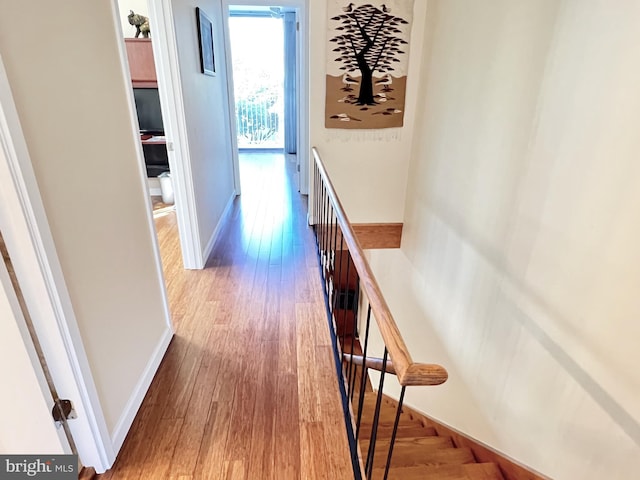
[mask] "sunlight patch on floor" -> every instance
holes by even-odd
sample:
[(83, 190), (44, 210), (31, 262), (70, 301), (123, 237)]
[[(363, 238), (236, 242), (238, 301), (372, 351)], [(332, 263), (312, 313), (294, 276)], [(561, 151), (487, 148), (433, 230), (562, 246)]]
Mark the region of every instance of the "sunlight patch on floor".
[(257, 256), (261, 247), (258, 238), (272, 237), (276, 235), (282, 235), (286, 224), (290, 223), (292, 214), (289, 181), (287, 176), (285, 158), (284, 153), (240, 153), (240, 173), (242, 192), (240, 199), (242, 203), (242, 222), (247, 228), (243, 229), (242, 241), (246, 251), (253, 256)]

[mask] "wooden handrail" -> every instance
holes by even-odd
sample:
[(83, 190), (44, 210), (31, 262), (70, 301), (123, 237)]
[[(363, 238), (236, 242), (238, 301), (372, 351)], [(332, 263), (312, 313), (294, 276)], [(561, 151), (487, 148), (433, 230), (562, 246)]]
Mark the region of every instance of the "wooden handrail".
[(312, 152), (327, 193), (332, 203), (337, 221), (341, 229), (343, 238), (347, 246), (359, 276), (362, 289), (368, 297), (370, 306), (394, 367), (399, 383), (404, 386), (437, 385), (444, 383), (448, 377), (446, 369), (440, 365), (419, 363), (413, 361), (410, 354), (370, 267), (364, 256), (363, 250), (352, 228), (351, 224), (337, 195), (316, 147), (312, 147)]

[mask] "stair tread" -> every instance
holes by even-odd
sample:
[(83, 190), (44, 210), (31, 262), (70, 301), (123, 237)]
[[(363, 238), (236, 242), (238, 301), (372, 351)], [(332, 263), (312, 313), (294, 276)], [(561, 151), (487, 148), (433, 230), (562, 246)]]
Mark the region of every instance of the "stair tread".
[[(364, 399), (364, 403), (370, 405), (375, 405), (375, 404), (377, 400), (377, 392), (373, 391), (365, 394)], [(395, 405), (388, 400), (384, 398), (383, 398), (381, 402), (381, 405), (385, 406), (394, 410), (395, 412)]]
[[(430, 466), (454, 464), (476, 463), (472, 451), (468, 448), (454, 448), (428, 449), (417, 447), (413, 445), (396, 444), (394, 447), (391, 466), (397, 467), (421, 465)], [(374, 458), (374, 468), (380, 467), (384, 467), (386, 463), (387, 449), (383, 449), (379, 451), (377, 449)]]
[[(381, 413), (380, 417), (379, 415), (378, 425), (393, 426), (395, 421), (395, 416), (385, 415)], [(413, 420), (405, 417), (401, 417), (399, 422), (399, 426), (423, 426), (422, 422), (418, 420)], [(370, 427), (373, 423), (373, 415), (367, 415), (367, 411), (362, 415), (361, 422), (362, 425), (366, 425)]]
[[(438, 436), (426, 436), (424, 437), (408, 437), (400, 438), (396, 437), (394, 448), (400, 445), (407, 447), (412, 447), (416, 449), (417, 454), (425, 450), (432, 449), (453, 448), (455, 447), (451, 438), (452, 437)], [(379, 438), (376, 442), (376, 448), (381, 449), (378, 451), (388, 451), (390, 443), (390, 438), (381, 439)], [(368, 449), (369, 443), (368, 439), (360, 441), (361, 449), (364, 451)]]
[[(420, 465), (404, 467), (392, 467), (389, 472), (388, 480), (505, 480), (499, 469), (494, 463), (471, 463), (473, 464), (451, 465), (442, 465), (434, 466)], [(384, 468), (374, 468), (372, 478), (382, 478), (384, 473)]]
[[(399, 428), (415, 427), (416, 428), (426, 428), (420, 421), (407, 419), (400, 419)], [(379, 429), (384, 426), (385, 428), (392, 429), (394, 424), (395, 419), (391, 419), (381, 416), (378, 423), (378, 427)], [(373, 418), (363, 415), (361, 420), (361, 424), (362, 428), (367, 428), (365, 429), (370, 430), (373, 423)]]
[[(377, 400), (377, 392), (368, 392), (364, 394), (363, 408), (365, 412), (371, 412), (371, 416), (375, 409), (376, 404)], [(397, 406), (394, 404), (383, 398), (381, 402), (381, 407), (380, 412), (390, 416), (395, 419), (395, 417), (397, 410)], [(403, 411), (400, 418), (404, 418), (412, 420), (418, 420), (411, 414)], [(353, 403), (357, 403), (357, 401)]]
[[(383, 402), (381, 405), (379, 416), (379, 423), (391, 423), (395, 422), (397, 412), (395, 408)], [(362, 421), (370, 424), (372, 423), (375, 410), (375, 401), (368, 400), (365, 394), (365, 400), (363, 404), (363, 408)], [(405, 413), (401, 413), (400, 418), (400, 424), (408, 424), (412, 423), (417, 424), (423, 424), (420, 420)], [(358, 403), (354, 401), (356, 409)]]
[[(415, 437), (419, 437), (438, 436), (434, 427), (425, 427), (420, 424), (412, 424), (406, 425), (400, 424), (396, 434), (396, 438)], [(393, 430), (393, 424), (379, 424), (378, 429), (377, 436), (378, 440), (387, 439), (391, 437)], [(363, 424), (363, 427), (358, 437), (363, 440), (367, 440), (370, 438), (371, 430), (371, 426)]]

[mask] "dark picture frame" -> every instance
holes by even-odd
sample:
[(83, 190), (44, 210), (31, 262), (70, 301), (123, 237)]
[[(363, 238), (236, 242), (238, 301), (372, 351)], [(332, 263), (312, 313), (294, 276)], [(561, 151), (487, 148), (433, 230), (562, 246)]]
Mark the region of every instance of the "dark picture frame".
[(201, 65), (201, 72), (206, 75), (215, 76), (215, 60), (213, 38), (213, 25), (211, 19), (197, 6), (196, 12)]

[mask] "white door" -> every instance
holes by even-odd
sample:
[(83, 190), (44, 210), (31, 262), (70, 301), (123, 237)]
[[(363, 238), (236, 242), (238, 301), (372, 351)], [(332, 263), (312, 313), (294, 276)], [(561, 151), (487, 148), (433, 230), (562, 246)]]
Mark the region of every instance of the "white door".
[[(83, 465), (95, 467), (99, 474), (110, 467), (116, 458), (100, 404), (62, 273), (15, 106), (1, 56), (0, 58), (0, 227), (37, 337), (57, 391), (61, 398), (71, 400), (78, 417), (70, 422), (69, 426)], [(41, 389), (39, 363), (30, 356), (30, 346), (19, 338), (27, 338), (20, 334), (26, 327), (20, 309), (15, 310), (15, 294), (4, 267), (0, 272), (2, 280), (0, 287), (0, 349), (3, 354), (16, 359), (6, 363), (3, 356), (0, 379), (2, 391), (0, 401), (10, 402), (15, 408), (31, 411), (35, 418), (32, 429), (20, 428), (30, 437), (50, 443), (55, 441), (50, 428), (52, 401)], [(4, 395), (9, 381), (16, 382), (12, 392), (23, 387), (29, 392), (40, 391), (29, 399)], [(2, 408), (3, 424), (0, 431), (17, 434), (6, 428), (6, 422), (16, 419), (11, 408)], [(61, 432), (55, 431), (61, 451), (68, 447), (60, 436)], [(0, 436), (0, 449), (9, 448)]]

